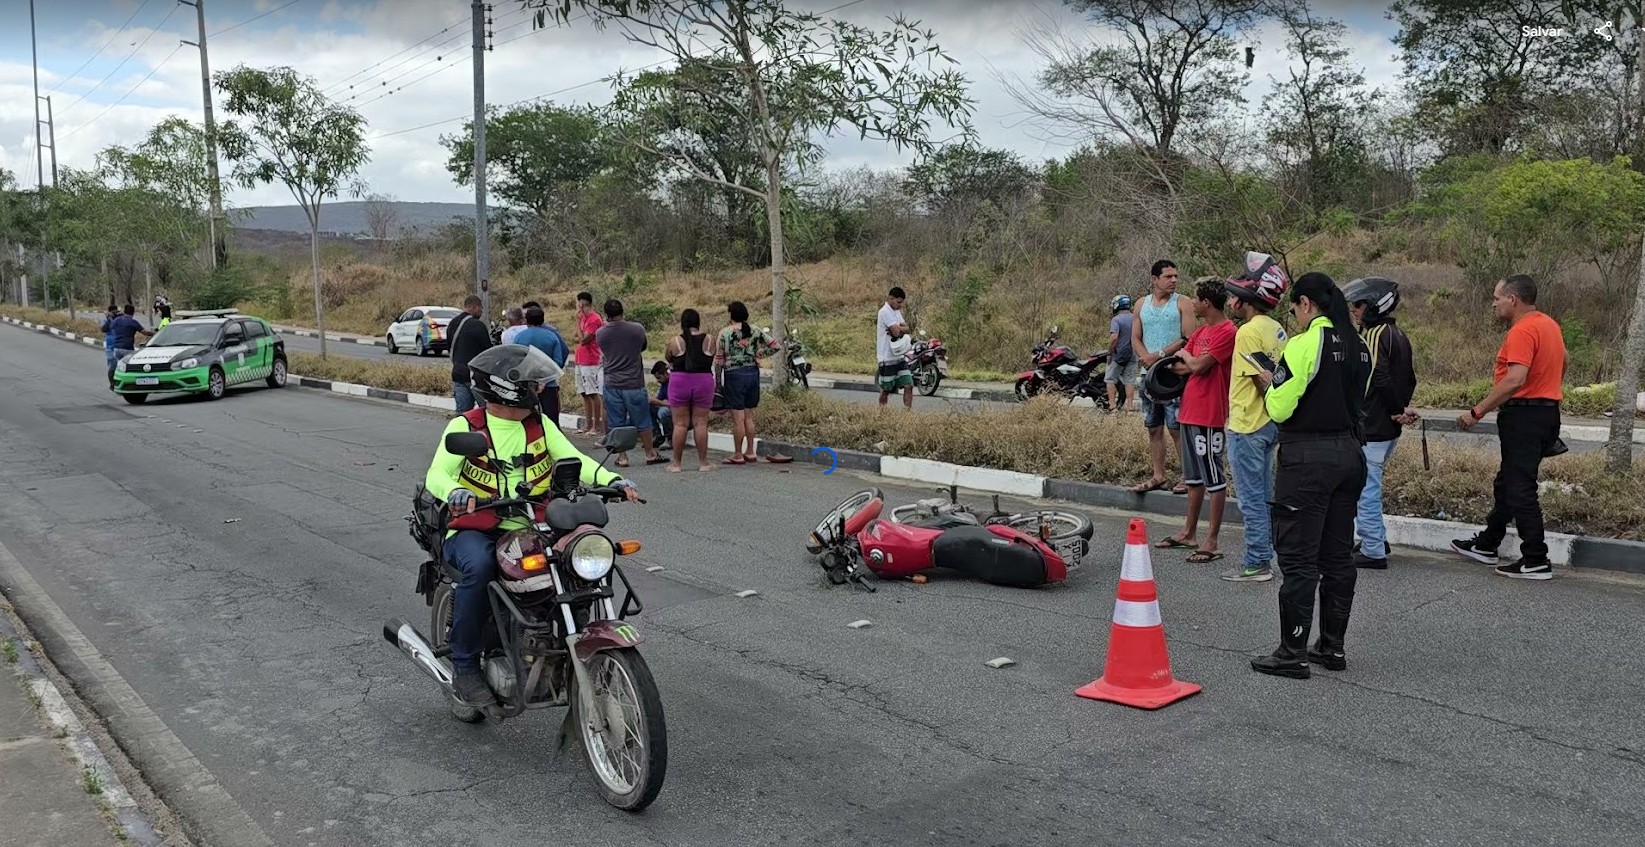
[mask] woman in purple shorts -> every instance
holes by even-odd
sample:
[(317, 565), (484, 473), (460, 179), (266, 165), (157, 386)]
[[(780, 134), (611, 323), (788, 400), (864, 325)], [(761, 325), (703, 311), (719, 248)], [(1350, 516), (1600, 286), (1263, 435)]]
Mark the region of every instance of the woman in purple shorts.
[(695, 445), (701, 471), (713, 471), (714, 467), (708, 460), (708, 422), (716, 387), (713, 371), (714, 355), (714, 339), (700, 330), (700, 315), (695, 309), (684, 309), (680, 316), (681, 334), (670, 339), (664, 353), (672, 370), (667, 397), (673, 420), (672, 447), (673, 462), (668, 467), (668, 472), (680, 472), (688, 426), (694, 431)]

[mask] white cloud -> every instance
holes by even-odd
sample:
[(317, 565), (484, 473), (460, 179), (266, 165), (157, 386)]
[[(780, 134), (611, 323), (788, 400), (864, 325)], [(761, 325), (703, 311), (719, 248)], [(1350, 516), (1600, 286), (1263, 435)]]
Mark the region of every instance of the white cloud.
[[(371, 124), (372, 161), (363, 173), (373, 189), (409, 200), (465, 201), (472, 193), (455, 185), (445, 170), (440, 134), (457, 132), (473, 107), (467, 4), (449, 0), (304, 0), (280, 10), (287, 0), (216, 0), (208, 6), (208, 32), (270, 14), (209, 39), (212, 69), (288, 64), (316, 78), (330, 92), (360, 109)], [(59, 164), (84, 168), (109, 144), (134, 144), (153, 123), (175, 113), (198, 121), (201, 113), (198, 54), (178, 39), (196, 40), (192, 10), (162, 12), (163, 3), (150, 3), (76, 78), (63, 82), (138, 9), (136, 0), (63, 0), (40, 12), (41, 92), (55, 91)], [(1021, 41), (1020, 32), (1045, 19), (1073, 35), (1095, 39), (1102, 35), (1056, 0), (861, 0), (835, 14), (871, 26), (898, 11), (932, 29), (971, 80), (977, 103), (973, 120), (985, 145), (1015, 149), (1031, 161), (1062, 154), (1069, 148), (1029, 125), (996, 76), (1032, 78), (1037, 58)], [(658, 62), (661, 56), (629, 43), (615, 30), (601, 32), (586, 24), (532, 32), (531, 16), (513, 0), (493, 0), (494, 50), (486, 54), (488, 102), (505, 103), (556, 93), (558, 102), (605, 102), (610, 97), (609, 74)], [(0, 11), (0, 166), (34, 184), (33, 96), (26, 12)], [(1372, 84), (1391, 84), (1398, 71), (1388, 39), (1393, 25), (1360, 6), (1320, 10), (1349, 16), (1350, 45)], [(831, 140), (831, 167), (891, 166), (907, 160), (888, 146), (852, 137)], [(284, 204), (292, 202), (282, 186), (229, 191), (235, 205)], [(1256, 67), (1248, 96), (1253, 108), (1268, 88), (1267, 73), (1283, 74), (1283, 66)], [(1284, 51), (1272, 28), (1266, 28), (1259, 56), (1283, 57)], [(845, 0), (799, 0), (821, 11)], [(78, 105), (72, 102), (113, 71), (112, 75)], [(114, 67), (147, 37), (147, 43), (116, 71)]]

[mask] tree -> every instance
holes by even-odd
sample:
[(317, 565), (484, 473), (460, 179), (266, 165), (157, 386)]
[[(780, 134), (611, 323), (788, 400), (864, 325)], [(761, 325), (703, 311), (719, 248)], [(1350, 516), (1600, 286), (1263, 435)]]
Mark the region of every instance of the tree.
[(1375, 107), (1378, 93), (1366, 91), (1363, 72), (1350, 64), (1350, 51), (1342, 44), (1347, 28), (1339, 21), (1317, 18), (1303, 1), (1279, 9), (1279, 15), (1292, 63), (1284, 80), (1270, 75), (1276, 85), (1263, 102), (1269, 128), (1266, 138), (1278, 164), (1310, 211), (1316, 212), (1350, 204), (1363, 211), (1369, 204), (1369, 162), (1366, 147), (1364, 117)]
[(1002, 205), (1030, 194), (1039, 182), (1039, 174), (1011, 151), (981, 148), (968, 144), (945, 146), (931, 156), (909, 167), (904, 183), (905, 188), (931, 212), (939, 213), (957, 203), (992, 201)]
[(363, 210), (370, 236), (379, 242), (386, 241), (398, 234), (399, 213), (396, 206), (396, 198), (391, 195), (373, 194), (366, 199)]
[(323, 295), (319, 259), (319, 227), (322, 202), (344, 191), (358, 198), (365, 190), (356, 173), (371, 157), (364, 135), (365, 120), (356, 111), (328, 100), (313, 80), (287, 67), (256, 69), (241, 65), (230, 71), (216, 73), (215, 87), (226, 96), (225, 112), (240, 119), (225, 122), (218, 130), (223, 155), (233, 163), (231, 178), (246, 189), (278, 181), (286, 186), (306, 214), (310, 228), (315, 307), (322, 359), (326, 356)]
[[(1593, 32), (1592, 20), (1609, 20), (1615, 10), (1597, 0), (1395, 0), (1389, 12), (1400, 28), (1393, 42), (1399, 47), (1408, 87), (1429, 132), (1447, 154), (1483, 153), (1497, 155), (1524, 149), (1540, 103), (1554, 101), (1594, 81), (1614, 55), (1605, 39)], [(1535, 34), (1536, 28), (1566, 27), (1567, 37), (1547, 37)]]
[(1085, 140), (1104, 140), (1146, 149), (1164, 190), (1172, 190), (1178, 183), (1168, 168), (1183, 135), (1213, 122), (1244, 100), (1240, 93), (1249, 75), (1239, 65), (1238, 40), (1261, 21), (1269, 5), (1267, 0), (1064, 0), (1067, 5), (1087, 15), (1097, 25), (1120, 35), (1120, 45), (1093, 47), (1081, 39), (1061, 32), (1043, 32), (1031, 37), (1029, 45), (1046, 64), (1036, 79), (1043, 92), (1008, 82), (1007, 87), (1026, 109), (1047, 123), (1071, 128)]
[[(773, 332), (780, 338), (785, 334), (786, 263), (783, 248), (783, 178), (786, 167), (803, 169), (821, 159), (824, 149), (816, 136), (850, 126), (863, 138), (871, 137), (925, 153), (933, 147), (930, 134), (933, 118), (971, 135), (968, 119), (973, 101), (965, 94), (965, 78), (955, 70), (934, 70), (934, 61), (952, 62), (935, 42), (935, 34), (898, 15), (887, 30), (875, 31), (850, 23), (788, 8), (784, 0), (521, 0), (525, 7), (540, 7), (536, 24), (543, 25), (548, 6), (559, 23), (569, 23), (574, 9), (581, 9), (598, 27), (616, 23), (630, 42), (660, 50), (680, 64), (698, 62), (705, 73), (677, 76), (675, 87), (631, 91), (620, 76), (615, 85), (630, 96), (616, 105), (624, 120), (623, 142), (648, 152), (686, 175), (755, 197), (766, 208), (771, 254)], [(701, 112), (683, 107), (698, 97), (752, 139), (763, 169), (763, 185), (724, 180), (702, 169), (690, 156), (654, 143), (648, 117), (671, 113), (690, 125), (703, 119)], [(774, 377), (779, 388), (788, 384), (787, 369), (778, 367)]]
[[(597, 110), (587, 107), (564, 107), (549, 103), (539, 103), (506, 110), (491, 106), (486, 121), (487, 190), (503, 201), (529, 211), (545, 221), (596, 177), (613, 166), (612, 145)], [(459, 185), (472, 185), (474, 152), (473, 123), (469, 120), (460, 134), (439, 139), (450, 153), (446, 166)]]
[[(1640, 374), (1645, 367), (1645, 238), (1640, 238), (1641, 259), (1635, 298), (1625, 340), (1606, 450), (1606, 471), (1617, 475), (1631, 473), (1634, 422)], [(1645, 38), (1636, 34), (1637, 58), (1634, 64), (1639, 76), (1638, 91), (1645, 94)], [(1636, 33), (1645, 32), (1645, 3), (1633, 2), (1629, 9)], [(1635, 120), (1645, 120), (1645, 110), (1635, 112)]]

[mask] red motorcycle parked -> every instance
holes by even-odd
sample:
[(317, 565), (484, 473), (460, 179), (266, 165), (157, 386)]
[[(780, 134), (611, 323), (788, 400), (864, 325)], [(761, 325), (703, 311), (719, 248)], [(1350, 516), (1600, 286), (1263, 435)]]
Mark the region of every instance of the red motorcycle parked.
[[(1015, 386), (1015, 394), (1019, 400), (1026, 400), (1043, 392), (1051, 392), (1065, 395), (1071, 400), (1081, 397), (1090, 398), (1098, 407), (1107, 410), (1109, 406), (1104, 378), (1109, 357), (1108, 350), (1103, 350), (1082, 359), (1071, 346), (1058, 343), (1060, 327), (1052, 326), (1046, 339), (1034, 347), (1032, 353), (1033, 369), (1019, 373)], [(1125, 386), (1121, 385), (1118, 392), (1123, 406)]]
[(853, 583), (871, 592), (877, 590), (865, 580), (864, 568), (882, 579), (901, 578), (939, 568), (955, 570), (989, 583), (1014, 587), (1033, 587), (1065, 581), (1070, 563), (1077, 565), (1086, 553), (1094, 527), (1083, 515), (1049, 510), (1011, 514), (1000, 513), (996, 496), (994, 514), (981, 518), (959, 503), (951, 486), (949, 503), (931, 499), (893, 510), (892, 520), (882, 519), (884, 493), (878, 488), (859, 491), (835, 507), (817, 526), (806, 543), (833, 584)]

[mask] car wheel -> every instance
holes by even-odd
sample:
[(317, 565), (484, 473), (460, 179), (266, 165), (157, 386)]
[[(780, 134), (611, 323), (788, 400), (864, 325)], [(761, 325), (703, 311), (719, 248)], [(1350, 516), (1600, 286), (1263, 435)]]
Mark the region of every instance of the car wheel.
[(209, 372), (208, 377), (207, 396), (213, 400), (220, 399), (226, 395), (226, 377), (220, 367), (213, 366)]
[(266, 381), (268, 386), (272, 388), (280, 388), (286, 386), (288, 379), (288, 367), (285, 359), (276, 357), (271, 372)]
[(147, 398), (147, 394), (139, 394), (130, 393), (121, 395), (125, 402), (134, 405), (140, 405), (145, 402)]
[(391, 332), (386, 335), (387, 347), (388, 353), (391, 355), (395, 355), (399, 353), (399, 349)]

